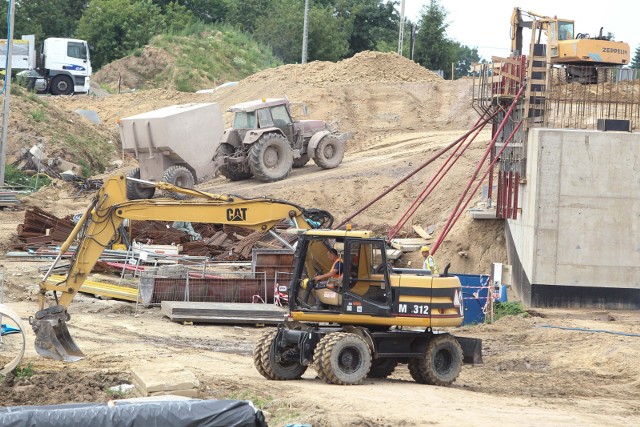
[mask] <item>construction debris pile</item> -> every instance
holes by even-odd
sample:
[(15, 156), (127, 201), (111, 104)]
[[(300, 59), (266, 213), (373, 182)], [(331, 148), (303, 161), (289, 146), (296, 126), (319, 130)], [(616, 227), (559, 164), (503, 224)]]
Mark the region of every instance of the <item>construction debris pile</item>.
[[(155, 221), (134, 221), (127, 232), (129, 235), (127, 241), (158, 245), (179, 245), (181, 256), (199, 256), (213, 259), (217, 261), (243, 261), (251, 259), (253, 247), (279, 249), (285, 248), (285, 244), (280, 240), (265, 232), (251, 230), (231, 225), (203, 224), (193, 224), (194, 230), (201, 236), (201, 240), (192, 240), (192, 236), (184, 231), (173, 228), (171, 222)], [(70, 234), (74, 226), (74, 217), (59, 218), (37, 207), (33, 207), (25, 211), (24, 223), (18, 226), (17, 235), (19, 242), (12, 245), (14, 250), (27, 252), (32, 255), (42, 256), (56, 253), (56, 246), (60, 246)], [(282, 234), (279, 238), (291, 244), (296, 239), (295, 235)], [(274, 232), (288, 228), (289, 224), (285, 221), (274, 228)]]
[(17, 236), (19, 243), (12, 244), (13, 250), (28, 251), (31, 253), (36, 253), (49, 252), (48, 246), (53, 245), (57, 246), (63, 243), (74, 228), (74, 223), (70, 217), (63, 218), (59, 218), (37, 207), (33, 207), (25, 211), (24, 223), (17, 226)]

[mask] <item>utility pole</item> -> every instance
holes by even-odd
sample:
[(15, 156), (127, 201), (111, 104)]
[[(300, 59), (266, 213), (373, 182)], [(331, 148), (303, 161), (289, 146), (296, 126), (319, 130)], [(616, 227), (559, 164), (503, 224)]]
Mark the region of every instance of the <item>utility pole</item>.
[(404, 35), (405, 17), (405, 0), (401, 0), (401, 10), (400, 23), (399, 34), (398, 51), (398, 55), (402, 56), (403, 52)]
[(4, 186), (5, 181), (5, 166), (7, 146), (7, 137), (9, 121), (10, 93), (11, 74), (12, 68), (13, 32), (14, 18), (15, 4), (14, 0), (9, 0), (10, 9), (9, 14), (7, 49), (7, 60), (5, 72), (5, 89), (3, 107), (2, 136), (0, 147), (0, 187)]
[(302, 54), (301, 63), (306, 65), (308, 54), (307, 56), (308, 50), (308, 21), (310, 5), (310, 0), (305, 0), (304, 22), (303, 25), (303, 35)]

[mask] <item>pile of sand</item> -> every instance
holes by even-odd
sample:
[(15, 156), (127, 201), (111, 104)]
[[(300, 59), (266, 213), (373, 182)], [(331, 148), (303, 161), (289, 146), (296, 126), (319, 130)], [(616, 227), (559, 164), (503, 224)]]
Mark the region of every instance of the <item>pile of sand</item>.
[(262, 71), (244, 79), (244, 82), (251, 83), (263, 81), (292, 81), (298, 84), (304, 84), (318, 86), (324, 86), (330, 84), (377, 83), (412, 82), (430, 82), (442, 80), (437, 74), (408, 59), (393, 53), (366, 51), (361, 52), (350, 58), (335, 63), (322, 61), (315, 61), (304, 65), (291, 64)]

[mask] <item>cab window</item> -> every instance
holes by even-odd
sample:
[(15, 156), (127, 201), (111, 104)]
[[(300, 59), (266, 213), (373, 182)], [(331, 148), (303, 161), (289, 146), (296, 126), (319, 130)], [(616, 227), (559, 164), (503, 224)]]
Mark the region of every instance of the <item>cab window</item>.
[(73, 42), (69, 41), (67, 47), (67, 56), (74, 58), (83, 59), (87, 59), (86, 47), (84, 43), (77, 42)]
[(256, 120), (254, 112), (236, 112), (234, 118), (233, 129), (251, 129), (255, 128)]
[(258, 117), (259, 123), (259, 127), (262, 128), (273, 127), (274, 123), (272, 119), (268, 109), (264, 108), (266, 109), (257, 110)]
[(283, 127), (288, 125), (292, 123), (289, 113), (284, 105), (278, 105), (280, 106), (275, 106), (271, 108), (271, 113), (275, 126), (279, 127)]

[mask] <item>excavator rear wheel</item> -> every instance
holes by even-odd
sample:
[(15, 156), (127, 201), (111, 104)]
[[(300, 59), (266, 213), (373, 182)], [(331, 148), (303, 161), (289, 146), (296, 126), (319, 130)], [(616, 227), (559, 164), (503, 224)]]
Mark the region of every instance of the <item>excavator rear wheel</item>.
[(352, 333), (347, 333), (337, 332), (328, 335), (326, 343), (322, 352), (322, 370), (325, 381), (331, 384), (346, 385), (350, 385), (361, 384), (363, 380), (367, 375), (371, 366), (371, 351), (369, 346), (364, 339), (357, 335)]
[(290, 174), (293, 163), (293, 158), (292, 151), (287, 139), (280, 135), (275, 133), (263, 135), (258, 141), (254, 143), (249, 152), (249, 166), (255, 177), (261, 181), (266, 182), (272, 182), (281, 180), (285, 178)]
[(377, 359), (373, 360), (370, 370), (367, 377), (372, 378), (386, 378), (392, 374), (398, 364), (397, 360), (390, 358), (384, 358), (382, 359)]
[(461, 370), (463, 359), (463, 355), (461, 347), (457, 340), (452, 336), (448, 334), (444, 334), (435, 337), (429, 342), (424, 359), (413, 358), (409, 360), (408, 364), (410, 373), (414, 380), (419, 383), (442, 386), (450, 385), (455, 381)]
[[(126, 185), (126, 189), (127, 199), (131, 200), (142, 199), (149, 199), (153, 197), (155, 192), (155, 187), (146, 187), (136, 182), (127, 179)], [(136, 168), (131, 170), (127, 173), (127, 177), (138, 179), (140, 179), (140, 168)]]
[(316, 347), (314, 352), (313, 359), (314, 367), (315, 367), (319, 378), (326, 381), (326, 376), (324, 371), (323, 360), (324, 351), (326, 344), (332, 339), (331, 334), (324, 336), (319, 342)]
[(275, 341), (278, 331), (273, 331), (269, 331), (262, 336), (258, 342), (254, 350), (254, 364), (261, 375), (270, 380), (296, 380), (301, 378), (307, 368), (298, 361), (288, 361), (280, 360), (280, 357), (286, 352), (292, 350), (291, 348), (276, 348), (274, 352)]

